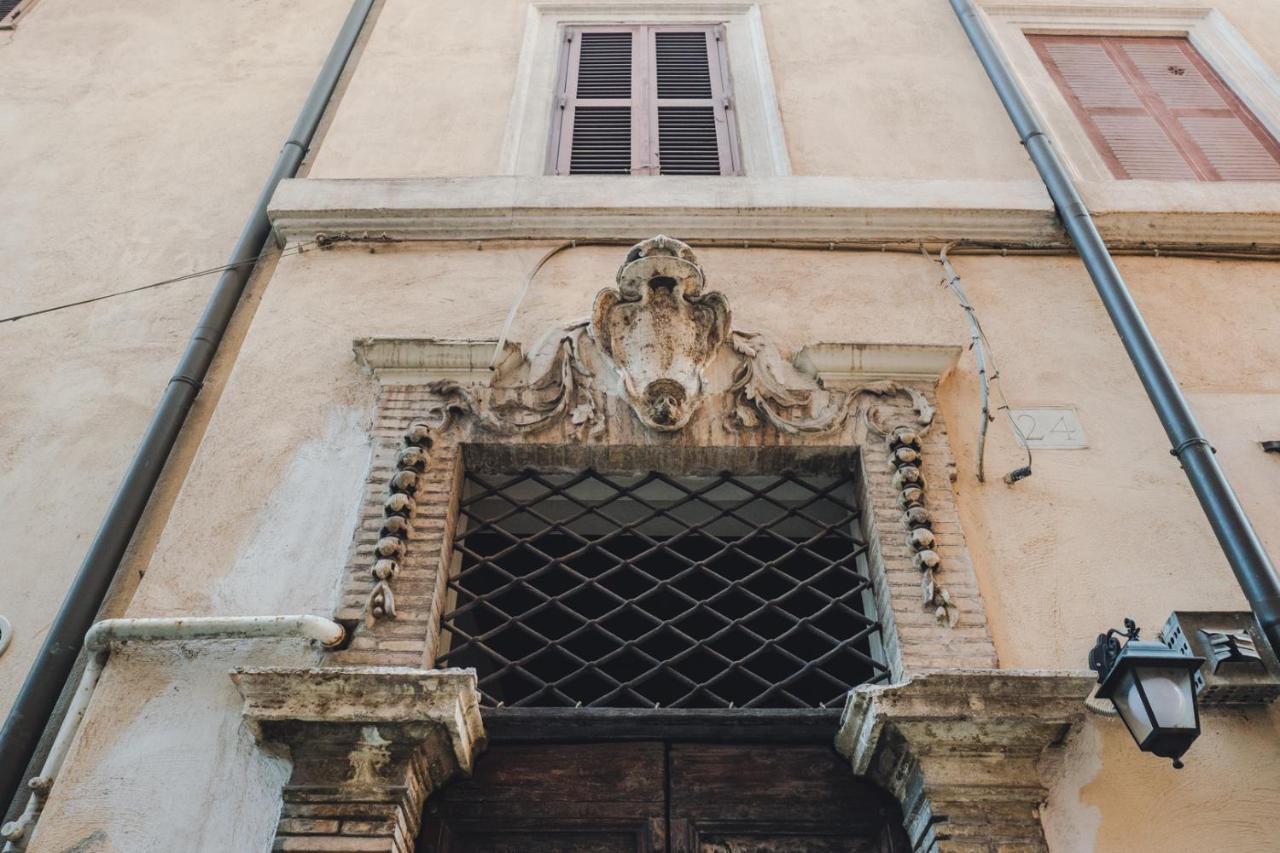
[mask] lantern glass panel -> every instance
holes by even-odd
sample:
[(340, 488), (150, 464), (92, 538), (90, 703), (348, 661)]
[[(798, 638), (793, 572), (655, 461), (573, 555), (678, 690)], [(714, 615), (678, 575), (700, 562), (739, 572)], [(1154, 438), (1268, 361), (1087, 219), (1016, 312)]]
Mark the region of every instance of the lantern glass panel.
[(1135, 668), (1136, 677), (1145, 693), (1155, 718), (1154, 724), (1161, 729), (1195, 729), (1197, 725), (1193, 686), (1191, 682), (1192, 673), (1185, 667), (1171, 666), (1140, 666)]
[(1147, 712), (1140, 693), (1140, 685), (1136, 679), (1134, 670), (1130, 669), (1121, 676), (1121, 682), (1114, 691), (1111, 697), (1122, 719), (1130, 730), (1136, 742), (1141, 746), (1152, 733), (1154, 726)]

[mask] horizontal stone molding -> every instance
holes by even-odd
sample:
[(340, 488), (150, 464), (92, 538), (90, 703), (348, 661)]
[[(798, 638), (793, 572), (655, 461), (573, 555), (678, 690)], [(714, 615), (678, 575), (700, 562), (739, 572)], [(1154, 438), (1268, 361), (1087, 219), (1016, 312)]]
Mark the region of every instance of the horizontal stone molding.
[(897, 685), (858, 687), (850, 694), (836, 742), (837, 749), (851, 760), (853, 772), (881, 783), (902, 802), (907, 830), (916, 853), (966, 853), (1047, 850), (1038, 811), (1047, 793), (1039, 774), (1038, 761), (1047, 748), (1060, 745), (1085, 711), (1084, 701), (1096, 680), (1091, 674), (1051, 671), (979, 670), (924, 671)]
[[(1054, 247), (1069, 245), (1040, 181), (927, 180), (825, 177), (725, 177), (683, 178), (607, 176), (498, 176), (467, 178), (359, 179), (294, 179), (281, 182), (268, 210), (277, 235), (283, 242), (312, 240), (318, 236), (410, 240), (552, 239), (575, 240), (632, 240), (663, 231), (689, 241), (846, 243), (971, 241)], [(1080, 187), (1096, 218), (1103, 237), (1114, 247), (1280, 249), (1280, 204), (1268, 185), (1209, 186), (1192, 182), (1086, 182)]]
[[(960, 346), (829, 342), (804, 346), (795, 354), (794, 365), (806, 374), (814, 376), (831, 388), (878, 380), (917, 381), (935, 382), (956, 363), (962, 351)], [(354, 340), (353, 350), (360, 365), (373, 373), (383, 385), (421, 384), (442, 379), (464, 382), (489, 380), (489, 366), (497, 344), (497, 340), (450, 340), (398, 337), (371, 337)], [(522, 357), (521, 347), (508, 341), (498, 362), (499, 368)]]

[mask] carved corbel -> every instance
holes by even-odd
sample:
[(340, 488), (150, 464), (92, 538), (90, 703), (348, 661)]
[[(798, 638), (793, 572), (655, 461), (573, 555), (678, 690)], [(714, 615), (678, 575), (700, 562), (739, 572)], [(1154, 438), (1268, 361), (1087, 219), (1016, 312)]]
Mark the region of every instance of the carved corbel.
[[(410, 853), (427, 796), (454, 776), (468, 774), (485, 743), (474, 670), (327, 667), (311, 669), (240, 669), (231, 674), (245, 700), (244, 717), (261, 745), (289, 753), (294, 768), (283, 792), (283, 805), (274, 850), (372, 850), (378, 853)], [(359, 848), (343, 846), (343, 839), (358, 839)]]
[(929, 671), (899, 685), (858, 687), (850, 695), (836, 740), (837, 750), (851, 760), (853, 772), (878, 782), (900, 800), (914, 853), (973, 853), (977, 851), (1048, 851), (1038, 811), (1047, 795), (1037, 763), (1046, 749), (1060, 745), (1085, 712), (1084, 700), (1095, 681), (1090, 675), (1067, 672), (1023, 672), (1007, 670)]

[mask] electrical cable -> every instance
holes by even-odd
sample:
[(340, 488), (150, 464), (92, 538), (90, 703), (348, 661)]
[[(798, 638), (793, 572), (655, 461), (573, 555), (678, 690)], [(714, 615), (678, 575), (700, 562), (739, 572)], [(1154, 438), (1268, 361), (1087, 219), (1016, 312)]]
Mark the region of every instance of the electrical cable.
[(501, 355), (517, 313), (529, 290), (535, 276), (550, 259), (564, 250), (576, 247), (578, 241), (570, 241), (561, 244), (546, 252), (525, 277), (520, 290), (508, 313), (488, 366), (489, 370), (495, 370), (499, 362)]
[[(940, 284), (952, 291), (965, 313), (970, 332), (970, 348), (974, 350), (978, 368), (981, 393), (981, 423), (977, 453), (977, 480), (985, 482), (984, 463), (985, 445), (989, 421), (994, 419), (990, 412), (990, 389), (993, 382), (1001, 404), (997, 408), (1005, 413), (1026, 454), (1026, 465), (1010, 472), (1003, 479), (1010, 485), (1032, 474), (1032, 451), (1025, 435), (1013, 417), (1011, 407), (1003, 389), (1000, 372), (995, 358), (994, 351), (974, 307), (960, 284), (960, 277), (949, 261), (948, 253), (956, 244), (948, 243), (942, 247), (938, 258), (933, 258), (921, 243), (918, 250), (928, 259), (943, 266), (944, 277)], [(988, 363), (991, 369), (989, 374), (987, 368)]]
[[(12, 322), (69, 308), (76, 307), (142, 291), (185, 281), (221, 272), (241, 266), (256, 264), (269, 253), (265, 250), (256, 257), (194, 272), (140, 286), (68, 303), (1, 318), (0, 323)], [(280, 252), (280, 258), (295, 254), (300, 254), (312, 245), (317, 245), (313, 239)]]

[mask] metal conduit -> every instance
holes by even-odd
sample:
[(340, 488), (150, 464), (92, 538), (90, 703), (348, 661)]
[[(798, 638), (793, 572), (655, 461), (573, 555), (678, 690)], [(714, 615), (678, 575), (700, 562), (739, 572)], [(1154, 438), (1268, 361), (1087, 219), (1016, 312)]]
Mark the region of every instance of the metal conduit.
[(279, 616), (142, 618), (104, 620), (94, 624), (85, 637), (84, 644), (89, 660), (39, 775), (30, 781), (31, 794), (22, 814), (14, 821), (0, 828), (0, 837), (6, 841), (2, 853), (19, 853), (27, 848), (33, 837), (36, 823), (64, 761), (106, 664), (112, 641), (172, 641), (268, 638), (297, 638), (320, 642), (326, 648), (338, 647), (345, 638), (345, 628), (330, 619), (311, 615), (283, 615)]
[(0, 811), (12, 800), (78, 656), (83, 639), (98, 612), (238, 304), (243, 291), (271, 232), (266, 208), (280, 180), (296, 175), (375, 0), (355, 0), (317, 77), (228, 260), (229, 269), (221, 275), (106, 514), (0, 732)]
[(1178, 458), (1247, 600), (1272, 647), (1280, 650), (1280, 578), (1215, 458), (1213, 448), (1202, 435), (1190, 407), (1095, 226), (1090, 213), (1011, 72), (1007, 68), (971, 0), (950, 0), (951, 5), (1038, 171), (1120, 337), (1172, 445), (1171, 453)]

